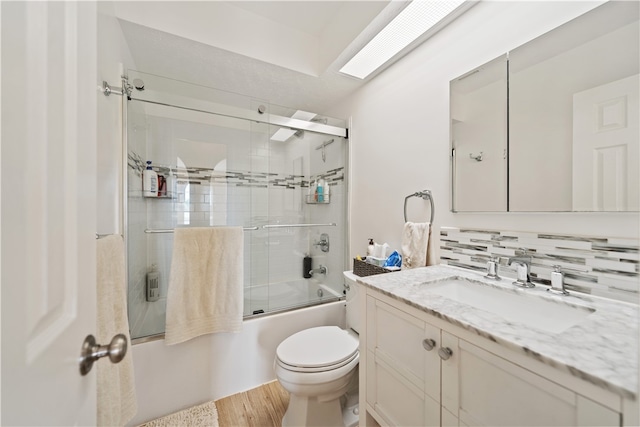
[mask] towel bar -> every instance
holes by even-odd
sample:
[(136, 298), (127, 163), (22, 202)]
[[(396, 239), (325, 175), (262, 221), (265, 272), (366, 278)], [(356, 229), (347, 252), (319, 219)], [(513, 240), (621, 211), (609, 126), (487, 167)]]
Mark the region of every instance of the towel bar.
[(431, 191), (429, 190), (424, 190), (420, 192), (416, 192), (405, 197), (404, 202), (404, 219), (407, 223), (407, 200), (412, 197), (419, 197), (425, 200), (429, 200), (431, 212), (430, 213), (430, 224), (433, 224), (434, 218), (434, 203)]
[(327, 226), (336, 226), (336, 223), (317, 223), (313, 224), (281, 224), (265, 225), (261, 227), (265, 229), (272, 228), (277, 228), (298, 227), (306, 227)]
[[(301, 227), (336, 227), (336, 222), (330, 222), (325, 224), (270, 224), (264, 225), (260, 227), (256, 226), (254, 227), (243, 227), (242, 229), (245, 231), (259, 230), (261, 228), (278, 228)], [(144, 232), (148, 234), (173, 233), (174, 228), (169, 228), (153, 230), (148, 228)]]
[[(154, 234), (169, 233), (173, 233), (175, 229), (146, 229), (143, 231), (147, 234)], [(259, 230), (257, 229), (260, 228), (256, 226), (254, 227), (243, 227), (243, 231)]]

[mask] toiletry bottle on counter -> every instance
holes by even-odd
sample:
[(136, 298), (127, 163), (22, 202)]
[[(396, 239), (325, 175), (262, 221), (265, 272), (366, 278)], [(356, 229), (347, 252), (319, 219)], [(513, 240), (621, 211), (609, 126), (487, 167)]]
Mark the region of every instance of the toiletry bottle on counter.
[(143, 193), (144, 197), (158, 197), (158, 177), (156, 172), (152, 170), (151, 161), (147, 161), (146, 164), (147, 164), (146, 168), (143, 172)]
[(367, 256), (372, 256), (374, 255), (375, 245), (372, 237), (371, 239), (370, 237), (367, 249)]

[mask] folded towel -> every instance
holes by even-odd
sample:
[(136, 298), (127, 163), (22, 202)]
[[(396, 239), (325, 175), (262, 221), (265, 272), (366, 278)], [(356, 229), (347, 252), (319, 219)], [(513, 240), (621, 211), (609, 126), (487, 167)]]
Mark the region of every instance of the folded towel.
[(430, 223), (417, 223), (407, 222), (404, 226), (401, 245), (402, 257), (402, 269), (407, 269), (421, 267), (436, 264), (435, 259), (435, 255), (432, 246), (431, 231), (431, 227)]
[(109, 344), (114, 336), (122, 332), (127, 338), (128, 350), (123, 360), (116, 364), (110, 363), (107, 359), (97, 362), (97, 426), (123, 426), (137, 413), (137, 404), (133, 366), (132, 352), (126, 308), (127, 304), (126, 298), (124, 260), (124, 245), (122, 237), (118, 235), (110, 235), (97, 240), (97, 333), (96, 341), (101, 344)]
[(242, 227), (175, 228), (172, 261), (168, 288), (165, 339), (165, 345), (173, 345), (207, 333), (224, 332), (237, 332), (242, 330), (243, 300), (243, 252), (244, 236)]

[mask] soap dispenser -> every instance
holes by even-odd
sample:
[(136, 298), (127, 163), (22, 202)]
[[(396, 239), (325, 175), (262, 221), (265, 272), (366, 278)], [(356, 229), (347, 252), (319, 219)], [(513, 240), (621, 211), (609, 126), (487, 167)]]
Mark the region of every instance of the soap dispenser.
[(375, 248), (375, 244), (373, 238), (370, 238), (369, 241), (367, 249), (367, 257), (375, 255), (374, 254)]

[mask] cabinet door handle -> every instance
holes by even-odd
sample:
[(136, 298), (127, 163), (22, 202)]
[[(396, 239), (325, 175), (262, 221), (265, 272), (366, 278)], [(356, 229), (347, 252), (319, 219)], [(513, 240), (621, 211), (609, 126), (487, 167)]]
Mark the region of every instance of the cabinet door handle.
[(423, 340), (422, 344), (426, 351), (432, 351), (436, 344), (434, 340), (429, 338)]
[(443, 360), (447, 360), (453, 355), (453, 351), (450, 348), (446, 347), (441, 347), (438, 351), (438, 353), (439, 357)]

